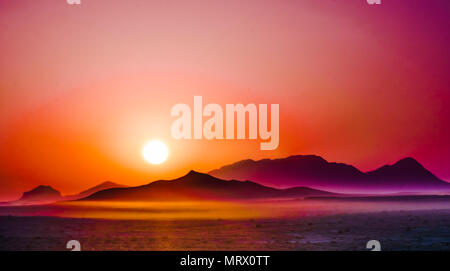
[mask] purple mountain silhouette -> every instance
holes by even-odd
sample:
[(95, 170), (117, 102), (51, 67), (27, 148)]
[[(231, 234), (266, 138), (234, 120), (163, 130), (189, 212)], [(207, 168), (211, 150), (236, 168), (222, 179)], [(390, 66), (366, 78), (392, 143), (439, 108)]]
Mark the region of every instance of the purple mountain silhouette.
[(237, 181), (233, 180), (227, 181), (213, 177), (207, 174), (190, 171), (186, 176), (173, 180), (162, 180), (153, 182), (144, 186), (124, 188), (115, 188), (101, 191), (81, 200), (106, 201), (173, 201), (196, 200), (239, 200), (252, 199), (275, 198), (294, 198), (314, 196), (316, 197), (338, 195), (336, 194), (304, 187), (299, 187), (287, 189), (277, 189), (265, 186), (249, 181)]
[(385, 192), (419, 192), (450, 191), (450, 184), (439, 179), (426, 169), (422, 165), (412, 158), (405, 158), (392, 165), (386, 165), (374, 171), (365, 173), (350, 165), (339, 163), (331, 163), (318, 156), (306, 156), (298, 155), (281, 159), (245, 160), (232, 164), (210, 172), (211, 175), (224, 179), (251, 180), (264, 185), (279, 187), (306, 186), (318, 189), (324, 189), (329, 191), (344, 192), (372, 193)]

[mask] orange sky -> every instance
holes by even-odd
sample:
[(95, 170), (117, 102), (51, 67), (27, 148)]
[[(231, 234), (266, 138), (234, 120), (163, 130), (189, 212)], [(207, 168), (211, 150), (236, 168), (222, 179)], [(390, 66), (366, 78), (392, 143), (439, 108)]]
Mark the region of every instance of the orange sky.
[[(107, 180), (129, 185), (138, 185), (157, 179), (178, 177), (191, 169), (206, 171), (246, 158), (282, 157), (294, 154), (318, 154), (329, 160), (350, 163), (365, 171), (412, 155), (441, 178), (450, 180), (450, 139), (449, 43), (450, 5), (446, 0), (421, 1), (411, 5), (394, 0), (375, 8), (361, 1), (204, 1), (82, 0), (81, 6), (70, 6), (63, 0), (2, 0), (0, 7), (0, 199), (12, 199), (39, 184), (49, 184), (65, 193), (74, 193)], [(260, 151), (258, 141), (175, 141), (170, 136), (170, 108), (177, 103), (193, 104), (193, 95), (203, 95), (204, 104), (251, 103), (280, 103), (280, 145), (276, 151)], [(158, 166), (150, 165), (142, 159), (141, 148), (150, 139), (160, 139), (168, 144), (170, 152), (167, 162)]]

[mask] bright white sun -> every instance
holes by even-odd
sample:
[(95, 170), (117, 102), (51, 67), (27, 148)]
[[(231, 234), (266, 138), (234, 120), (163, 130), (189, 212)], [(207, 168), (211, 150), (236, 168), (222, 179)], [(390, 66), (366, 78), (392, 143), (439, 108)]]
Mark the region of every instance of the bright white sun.
[(168, 155), (168, 148), (162, 141), (156, 140), (152, 140), (145, 145), (142, 151), (143, 156), (146, 161), (152, 164), (160, 164), (164, 162), (167, 159)]

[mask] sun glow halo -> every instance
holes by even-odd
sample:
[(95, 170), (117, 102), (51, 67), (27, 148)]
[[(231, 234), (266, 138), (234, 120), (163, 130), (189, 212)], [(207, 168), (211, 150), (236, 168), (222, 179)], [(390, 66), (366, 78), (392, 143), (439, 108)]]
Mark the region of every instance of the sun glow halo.
[(145, 145), (142, 151), (143, 156), (146, 161), (152, 164), (160, 164), (164, 162), (167, 159), (168, 155), (168, 147), (162, 141), (156, 140), (152, 140)]

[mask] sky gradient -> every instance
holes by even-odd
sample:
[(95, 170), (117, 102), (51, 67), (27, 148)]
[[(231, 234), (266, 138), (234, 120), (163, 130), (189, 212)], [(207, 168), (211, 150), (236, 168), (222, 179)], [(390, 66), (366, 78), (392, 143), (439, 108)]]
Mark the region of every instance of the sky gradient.
[[(15, 199), (24, 191), (40, 184), (51, 185), (65, 194), (75, 193), (107, 180), (127, 185), (140, 185), (154, 180), (176, 178), (192, 169), (205, 172), (242, 159), (278, 158), (296, 154), (317, 154), (330, 161), (349, 163), (365, 171), (412, 156), (443, 180), (450, 181), (450, 50), (450, 2), (446, 0), (385, 0), (381, 6), (370, 6), (363, 0), (248, 1), (82, 0), (82, 5), (69, 5), (63, 0), (1, 0), (0, 8), (0, 200)], [(193, 105), (193, 95), (202, 95), (205, 103), (218, 103), (224, 107), (228, 103), (280, 104), (280, 144), (275, 151), (260, 151), (259, 141), (237, 140), (233, 141), (175, 140), (170, 136), (171, 107), (179, 102)], [(141, 155), (142, 146), (152, 138), (167, 142), (170, 154), (166, 163), (156, 166), (146, 163)]]

